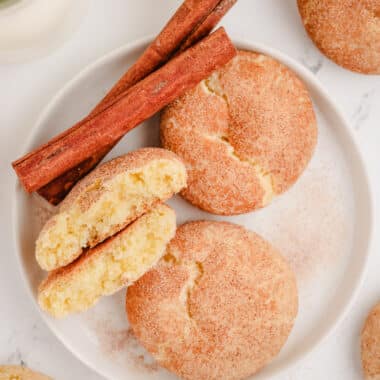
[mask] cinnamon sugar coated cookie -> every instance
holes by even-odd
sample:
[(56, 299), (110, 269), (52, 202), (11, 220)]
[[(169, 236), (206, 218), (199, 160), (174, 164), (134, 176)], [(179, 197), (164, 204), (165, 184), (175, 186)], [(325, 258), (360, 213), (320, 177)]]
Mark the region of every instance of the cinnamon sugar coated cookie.
[(298, 5), (300, 14), (307, 32), (318, 48), (329, 58), (338, 64), (350, 70), (361, 73), (372, 74), (380, 74), (380, 0), (298, 0)]
[(164, 204), (160, 204), (146, 213), (117, 234), (81, 255), (79, 259), (64, 267), (50, 272), (48, 276), (40, 285), (38, 291), (38, 301), (42, 309), (58, 319), (73, 313), (84, 311), (91, 307), (103, 296), (111, 295), (126, 286), (130, 285), (155, 265), (164, 254), (166, 246), (173, 237), (176, 229), (176, 219), (174, 210)]
[(178, 228), (175, 238), (169, 243), (164, 258), (149, 272), (127, 289), (126, 308), (133, 333), (160, 364), (183, 379), (218, 380), (242, 379), (257, 372), (276, 356), (286, 341), (293, 326), (298, 307), (298, 300), (295, 276), (279, 253), (258, 235), (234, 224), (222, 222), (201, 221), (184, 224)]
[(161, 138), (164, 147), (178, 154), (185, 162), (188, 172), (188, 187), (181, 192), (182, 196), (195, 205), (209, 212), (222, 215), (231, 215), (245, 213), (265, 206), (270, 203), (274, 196), (282, 193), (294, 184), (307, 165), (313, 153), (317, 139), (317, 131), (316, 120), (311, 100), (305, 87), (295, 74), (279, 62), (267, 56), (247, 51), (239, 51), (237, 56), (224, 67), (202, 82), (195, 88), (173, 102), (163, 112), (161, 118)]
[(186, 184), (186, 170), (184, 165), (178, 157), (171, 152), (157, 148), (142, 148), (111, 160), (99, 166), (77, 184), (60, 205), (59, 212), (48, 220), (42, 229), (36, 241), (36, 258), (41, 268), (49, 271), (63, 267), (74, 261), (86, 248), (95, 246), (120, 231), (157, 204), (165, 201), (181, 190)]
[(361, 336), (361, 346), (362, 364), (365, 377), (366, 380), (380, 380), (380, 304), (378, 304), (371, 312), (368, 317), (363, 328)]
[(0, 366), (0, 380), (53, 380), (49, 377), (40, 373), (35, 372), (27, 368), (22, 366), (10, 365), (6, 365), (4, 366)]

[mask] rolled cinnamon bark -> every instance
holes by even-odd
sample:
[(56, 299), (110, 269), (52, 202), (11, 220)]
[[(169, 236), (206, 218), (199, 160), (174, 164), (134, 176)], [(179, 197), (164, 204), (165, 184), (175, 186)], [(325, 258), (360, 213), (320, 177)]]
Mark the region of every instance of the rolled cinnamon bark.
[(208, 16), (196, 27), (181, 45), (180, 51), (183, 51), (210, 33), (219, 22), (224, 16), (232, 7), (238, 0), (221, 0), (218, 4)]
[(176, 98), (208, 76), (215, 70), (225, 64), (236, 55), (236, 49), (222, 27), (202, 41), (171, 60), (165, 65), (123, 93), (117, 101), (101, 112), (91, 118), (87, 118), (65, 132), (13, 163), (13, 167), (26, 191), (33, 192), (86, 160), (90, 159), (114, 144), (126, 133), (157, 112)]
[[(148, 75), (169, 59), (180, 47), (185, 40), (187, 48), (197, 42), (209, 33), (223, 16), (237, 0), (185, 0), (154, 41), (147, 48), (139, 59), (127, 71), (89, 115), (91, 117), (102, 111), (114, 102), (120, 94)], [(89, 158), (39, 189), (38, 193), (48, 201), (56, 206), (67, 194), (75, 183), (84, 176), (98, 164), (115, 145), (111, 145), (94, 156)], [(181, 51), (185, 50), (182, 46)]]
[(90, 114), (95, 114), (110, 105), (121, 93), (135, 84), (155, 70), (159, 66), (167, 61), (194, 29), (198, 25), (210, 15), (220, 2), (222, 0), (185, 0), (160, 33), (144, 52), (141, 56), (128, 70), (124, 75), (112, 88), (109, 92)]

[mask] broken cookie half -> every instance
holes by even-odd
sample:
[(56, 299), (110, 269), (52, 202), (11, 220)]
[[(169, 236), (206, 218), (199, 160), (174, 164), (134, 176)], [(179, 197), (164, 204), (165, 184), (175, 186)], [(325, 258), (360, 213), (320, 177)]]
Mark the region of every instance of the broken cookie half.
[(107, 162), (96, 169), (75, 186), (67, 197), (62, 203), (58, 213), (51, 218), (45, 225), (39, 235), (36, 244), (36, 259), (42, 269), (50, 271), (67, 265), (79, 257), (84, 250), (95, 246), (124, 228), (157, 204), (167, 200), (186, 186), (187, 175), (185, 166), (176, 155), (163, 149), (155, 148), (145, 148), (130, 153)]
[(155, 265), (165, 252), (166, 245), (174, 236), (176, 228), (176, 219), (174, 210), (167, 206), (162, 204), (149, 211), (123, 230), (111, 238), (93, 248), (89, 249), (76, 260), (67, 266), (51, 272), (39, 287), (38, 301), (42, 309), (55, 317), (63, 317), (75, 312), (85, 311), (97, 302), (100, 297), (113, 294), (124, 286), (130, 285)]

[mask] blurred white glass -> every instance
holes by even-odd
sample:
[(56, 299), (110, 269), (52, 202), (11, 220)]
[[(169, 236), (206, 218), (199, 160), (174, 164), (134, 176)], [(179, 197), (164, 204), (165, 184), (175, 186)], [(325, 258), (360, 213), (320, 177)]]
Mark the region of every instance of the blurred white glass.
[(80, 23), (89, 5), (89, 0), (0, 0), (0, 63), (20, 62), (30, 60), (44, 55), (60, 45), (73, 33)]

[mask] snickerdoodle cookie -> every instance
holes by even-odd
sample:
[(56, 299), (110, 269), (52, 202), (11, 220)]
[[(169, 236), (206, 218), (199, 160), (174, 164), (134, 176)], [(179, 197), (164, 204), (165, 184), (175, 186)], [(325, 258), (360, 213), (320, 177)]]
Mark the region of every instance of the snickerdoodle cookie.
[(378, 304), (371, 312), (368, 317), (363, 328), (361, 336), (361, 342), (362, 364), (365, 377), (366, 380), (380, 380), (380, 304)]
[(50, 271), (67, 265), (75, 260), (87, 248), (93, 247), (115, 234), (159, 203), (165, 201), (186, 186), (186, 180), (187, 176), (185, 166), (175, 154), (166, 150), (157, 148), (143, 148), (111, 160), (99, 166), (75, 186), (61, 204), (58, 213), (48, 220), (39, 235), (36, 242), (36, 258), (41, 268)]
[(253, 374), (271, 361), (279, 352), (286, 341), (293, 326), (298, 307), (297, 287), (295, 277), (288, 265), (278, 252), (267, 242), (256, 234), (236, 225), (223, 222), (200, 221), (184, 224), (178, 228), (175, 238), (169, 243), (164, 258), (153, 268), (127, 290), (126, 309), (133, 332), (147, 350), (152, 353), (158, 363), (184, 379), (210, 380), (217, 379), (241, 379)]
[(53, 380), (49, 377), (40, 373), (35, 372), (23, 366), (9, 365), (0, 366), (0, 380)]
[(85, 311), (96, 303), (102, 296), (111, 295), (123, 287), (131, 284), (153, 267), (164, 254), (166, 246), (174, 236), (176, 228), (176, 219), (174, 210), (165, 205), (161, 204), (139, 218), (120, 232), (104, 242), (88, 250), (72, 263), (49, 273), (48, 277), (41, 283), (38, 292), (38, 301), (42, 309), (55, 317), (60, 318), (76, 312)]
[(361, 73), (372, 74), (380, 74), (380, 0), (298, 0), (299, 11), (304, 25), (309, 36), (320, 50), (329, 58), (338, 64), (350, 70)]
[(260, 208), (270, 203), (274, 196), (282, 193), (295, 183), (307, 165), (313, 153), (317, 139), (317, 131), (316, 120), (311, 100), (305, 86), (293, 72), (277, 61), (264, 55), (246, 51), (239, 51), (238, 55), (224, 67), (202, 82), (195, 88), (173, 102), (163, 111), (161, 119), (161, 138), (164, 147), (178, 154), (185, 162), (188, 172), (188, 187), (181, 192), (182, 196), (195, 205), (209, 212), (224, 215), (240, 214)]

